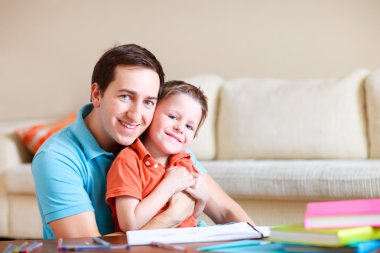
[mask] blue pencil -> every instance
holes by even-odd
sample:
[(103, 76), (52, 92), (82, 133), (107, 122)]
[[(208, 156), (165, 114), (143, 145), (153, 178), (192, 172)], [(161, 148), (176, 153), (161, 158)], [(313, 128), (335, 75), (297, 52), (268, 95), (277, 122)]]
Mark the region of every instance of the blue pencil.
[(129, 249), (130, 247), (129, 245), (123, 244), (121, 245), (62, 245), (62, 246), (58, 248), (58, 250), (65, 251), (77, 251), (96, 250), (112, 250)]
[(94, 241), (102, 245), (108, 246), (112, 244), (98, 237), (94, 237), (92, 238), (93, 240)]

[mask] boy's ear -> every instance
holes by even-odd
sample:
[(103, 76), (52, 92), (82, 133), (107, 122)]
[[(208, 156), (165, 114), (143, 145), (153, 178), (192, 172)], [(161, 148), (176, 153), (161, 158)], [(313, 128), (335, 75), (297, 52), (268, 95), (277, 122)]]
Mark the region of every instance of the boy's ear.
[(100, 106), (101, 92), (97, 83), (93, 83), (92, 85), (91, 83), (91, 97), (90, 99), (94, 107), (94, 108), (98, 108)]

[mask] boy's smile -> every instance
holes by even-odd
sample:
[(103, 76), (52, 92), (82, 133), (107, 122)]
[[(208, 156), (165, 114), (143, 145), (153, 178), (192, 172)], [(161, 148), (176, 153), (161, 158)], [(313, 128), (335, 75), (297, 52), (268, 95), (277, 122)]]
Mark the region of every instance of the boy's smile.
[(147, 131), (146, 136), (143, 140), (143, 142), (150, 154), (160, 162), (159, 158), (165, 158), (165, 162), (169, 155), (180, 153), (185, 151), (193, 140), (201, 118), (202, 112), (200, 104), (190, 96), (185, 94), (174, 94), (160, 101), (157, 106), (152, 123)]

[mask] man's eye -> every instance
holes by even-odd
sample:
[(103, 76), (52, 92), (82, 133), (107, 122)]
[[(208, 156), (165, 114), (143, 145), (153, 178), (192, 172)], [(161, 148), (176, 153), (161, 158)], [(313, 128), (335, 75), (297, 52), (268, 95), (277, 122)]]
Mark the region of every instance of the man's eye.
[(120, 95), (120, 98), (124, 100), (130, 100), (131, 99), (129, 95), (125, 94), (124, 95)]
[(148, 100), (149, 101), (144, 101), (144, 104), (149, 107), (151, 107), (155, 105), (156, 104), (152, 101)]

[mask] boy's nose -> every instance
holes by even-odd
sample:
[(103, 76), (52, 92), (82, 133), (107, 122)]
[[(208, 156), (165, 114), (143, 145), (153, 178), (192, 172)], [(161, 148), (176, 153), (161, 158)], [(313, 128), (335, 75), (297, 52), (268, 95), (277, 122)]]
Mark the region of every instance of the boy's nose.
[(175, 131), (179, 133), (182, 133), (183, 132), (181, 126), (177, 125), (175, 125), (174, 128)]

